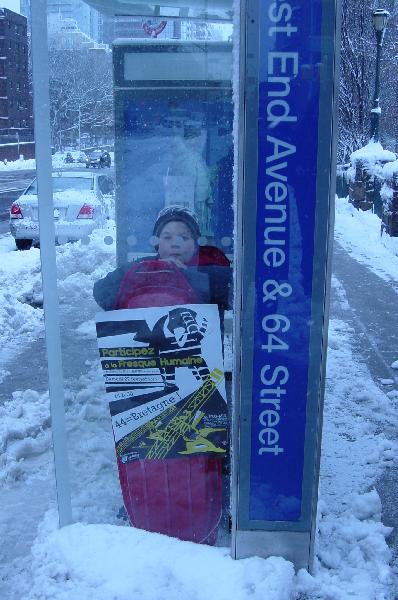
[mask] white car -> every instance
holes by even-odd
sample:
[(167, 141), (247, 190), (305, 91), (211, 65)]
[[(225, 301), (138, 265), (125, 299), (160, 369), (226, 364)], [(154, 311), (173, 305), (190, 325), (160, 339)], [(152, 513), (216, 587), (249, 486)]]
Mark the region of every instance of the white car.
[[(114, 185), (112, 180), (109, 176), (96, 174), (84, 171), (63, 171), (52, 174), (53, 190), (54, 218), (56, 242), (63, 243), (80, 239), (88, 235), (96, 228), (104, 227), (107, 219), (113, 218), (113, 197)], [(38, 202), (37, 189), (37, 183), (36, 178), (18, 199), (10, 207), (10, 229), (19, 250), (29, 249), (31, 245), (39, 242)]]

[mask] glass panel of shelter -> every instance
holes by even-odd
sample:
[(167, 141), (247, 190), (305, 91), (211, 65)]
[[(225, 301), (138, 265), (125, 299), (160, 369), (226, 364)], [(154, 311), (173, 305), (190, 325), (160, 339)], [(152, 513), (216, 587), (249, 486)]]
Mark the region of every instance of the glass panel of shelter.
[[(144, 17), (146, 40), (119, 40), (113, 43), (115, 139), (92, 118), (97, 97), (93, 96), (92, 112), (77, 102), (74, 113), (77, 138), (69, 140), (73, 163), (66, 166), (81, 178), (92, 178), (92, 190), (73, 194), (81, 200), (77, 241), (72, 243), (67, 231), (57, 237), (57, 260), (73, 517), (87, 521), (131, 525), (202, 543), (229, 545), (229, 450), (231, 402), (233, 220), (232, 179), (233, 163), (232, 44), (227, 41), (178, 40), (152, 36), (154, 21), (149, 26)], [(55, 48), (50, 35), (50, 52), (85, 52), (88, 48)], [(110, 49), (93, 48), (108, 61)], [(94, 161), (93, 150), (102, 150), (102, 162)], [(57, 221), (68, 220), (67, 210), (61, 209)], [(55, 132), (55, 141), (69, 134)], [(75, 150), (86, 152), (85, 160)]]

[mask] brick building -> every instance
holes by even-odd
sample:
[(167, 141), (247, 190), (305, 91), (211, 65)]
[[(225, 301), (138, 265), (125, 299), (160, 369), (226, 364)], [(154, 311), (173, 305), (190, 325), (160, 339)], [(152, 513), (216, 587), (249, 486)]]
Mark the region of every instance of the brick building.
[(33, 135), (32, 101), (29, 86), (28, 59), (27, 19), (23, 16), (0, 7), (0, 144), (17, 142), (19, 152), (19, 143), (32, 141)]

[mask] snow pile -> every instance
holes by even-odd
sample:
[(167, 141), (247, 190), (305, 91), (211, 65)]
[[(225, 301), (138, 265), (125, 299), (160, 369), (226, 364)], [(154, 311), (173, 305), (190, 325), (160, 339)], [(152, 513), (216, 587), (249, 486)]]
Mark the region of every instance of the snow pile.
[(80, 377), (76, 384), (77, 391), (69, 391), (67, 401), (68, 408), (66, 421), (68, 433), (68, 444), (71, 469), (70, 473), (72, 492), (73, 513), (75, 520), (92, 523), (125, 524), (117, 517), (123, 504), (119, 483), (109, 408), (104, 389), (102, 372), (97, 357), (98, 351), (93, 340), (92, 353), (96, 356), (87, 362), (88, 372)]
[(367, 169), (372, 175), (379, 177), (383, 177), (383, 165), (388, 162), (395, 161), (397, 157), (395, 153), (384, 149), (379, 142), (370, 141), (367, 145), (352, 153), (350, 157), (351, 166), (347, 172), (348, 181), (355, 181), (355, 176), (357, 164), (361, 163), (363, 168)]
[[(346, 598), (361, 600), (391, 599), (393, 576), (388, 563), (391, 558), (391, 553), (385, 540), (391, 530), (380, 523), (380, 502), (375, 490), (358, 497), (358, 504), (364, 507), (361, 517), (355, 514), (357, 508), (353, 500), (353, 507), (348, 507), (337, 520), (334, 515), (329, 513), (321, 502), (322, 519), (319, 528), (319, 535), (323, 543), (318, 553), (315, 577), (311, 577), (305, 570), (300, 571), (297, 578), (296, 588), (305, 598), (334, 599), (342, 600)], [(376, 515), (372, 513), (376, 503)]]
[(4, 483), (21, 479), (30, 473), (31, 468), (28, 459), (48, 451), (51, 443), (49, 399), (48, 394), (42, 395), (33, 390), (15, 391), (11, 400), (6, 400), (0, 408), (0, 482)]
[[(0, 171), (28, 170), (32, 169), (32, 170), (36, 169), (36, 159), (19, 159), (14, 161), (0, 161)], [(66, 166), (71, 167), (65, 161), (66, 153), (56, 152), (52, 157), (52, 167), (55, 169), (65, 168)]]
[(395, 153), (384, 149), (383, 148), (380, 142), (371, 141), (363, 147), (352, 153), (350, 159), (352, 164), (356, 165), (356, 162), (361, 161), (369, 165), (374, 164), (376, 161), (381, 162), (395, 161), (397, 157)]
[(385, 234), (381, 235), (381, 219), (371, 212), (358, 210), (345, 199), (336, 198), (335, 238), (357, 261), (366, 265), (380, 277), (387, 281), (398, 282), (398, 238), (394, 238)]
[[(81, 303), (86, 303), (87, 310), (94, 316), (95, 311), (99, 310), (92, 297), (93, 283), (115, 268), (115, 243), (114, 222), (108, 222), (108, 230), (99, 229), (95, 231), (87, 238), (72, 244), (67, 244), (57, 247), (57, 260), (58, 290), (60, 302), (69, 305), (77, 306)], [(111, 238), (113, 240), (111, 244), (108, 243)]]
[(43, 334), (44, 328), (43, 311), (33, 306), (41, 302), (41, 287), (40, 258), (39, 251), (34, 249), (23, 254), (15, 250), (14, 240), (10, 236), (1, 240), (0, 252), (6, 252), (6, 260), (1, 261), (0, 272), (0, 326), (2, 342), (0, 352), (0, 383), (7, 372), (4, 367), (6, 361), (13, 357), (17, 351), (21, 350), (21, 336), (24, 345)]
[[(2, 333), (2, 348), (0, 352), (0, 382), (7, 373), (5, 362), (24, 348), (28, 342), (44, 335), (44, 317), (42, 307), (42, 293), (40, 251), (34, 247), (24, 252), (16, 251), (14, 240), (9, 236), (1, 239), (0, 252), (5, 252), (7, 257), (0, 266), (0, 326)], [(94, 282), (115, 267), (115, 245), (114, 222), (108, 221), (106, 230), (97, 230), (84, 240), (56, 247), (57, 261), (59, 303), (70, 306), (72, 302), (85, 302), (93, 317), (98, 308), (92, 297), (92, 290)], [(21, 335), (24, 339), (22, 348), (20, 340)], [(108, 243), (112, 238), (114, 243)]]
[(292, 597), (294, 572), (292, 564), (280, 558), (271, 558), (266, 561), (256, 558), (239, 561), (232, 560), (227, 549), (202, 546), (131, 528), (102, 525), (88, 525), (76, 524), (58, 531), (48, 518), (33, 549), (33, 564), (34, 578), (26, 600), (111, 600), (177, 600), (213, 600), (215, 596), (220, 600), (288, 600)]
[(383, 167), (383, 171), (384, 183), (380, 192), (384, 207), (384, 212), (387, 213), (391, 210), (391, 205), (393, 198), (394, 188), (397, 189), (398, 175), (398, 160), (388, 163)]
[(36, 159), (31, 159), (21, 160), (19, 159), (14, 161), (0, 161), (0, 171), (26, 170), (35, 169), (36, 167)]
[[(303, 572), (298, 576), (298, 588), (308, 594), (311, 589), (315, 598), (339, 600), (347, 597), (362, 600), (389, 598), (394, 580), (393, 573), (388, 564), (392, 556), (385, 540), (392, 530), (381, 523), (381, 501), (373, 485), (385, 469), (396, 465), (398, 454), (398, 446), (396, 442), (387, 438), (383, 432), (387, 423), (398, 427), (397, 404), (385, 395), (372, 380), (367, 367), (356, 359), (353, 349), (355, 343), (354, 332), (344, 321), (335, 319), (330, 322), (324, 422), (322, 443), (318, 537), (316, 545), (317, 555), (314, 578)], [(338, 293), (343, 296), (343, 291), (339, 282), (334, 280)], [(350, 309), (342, 302), (343, 308)]]
[(386, 163), (383, 168), (383, 175), (386, 180), (391, 180), (395, 177), (394, 176), (398, 175), (398, 160), (394, 160), (396, 161)]

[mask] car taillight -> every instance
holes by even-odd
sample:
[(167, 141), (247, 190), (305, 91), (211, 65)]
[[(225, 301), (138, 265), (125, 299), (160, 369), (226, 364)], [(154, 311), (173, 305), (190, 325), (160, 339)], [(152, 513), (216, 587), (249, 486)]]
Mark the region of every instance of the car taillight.
[(12, 204), (10, 210), (10, 217), (13, 219), (22, 219), (23, 217), (23, 215), (20, 207), (18, 203), (16, 203), (16, 202)]
[(91, 205), (87, 204), (84, 204), (81, 208), (77, 217), (78, 218), (82, 218), (89, 219), (94, 217), (94, 209)]

